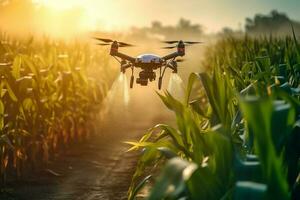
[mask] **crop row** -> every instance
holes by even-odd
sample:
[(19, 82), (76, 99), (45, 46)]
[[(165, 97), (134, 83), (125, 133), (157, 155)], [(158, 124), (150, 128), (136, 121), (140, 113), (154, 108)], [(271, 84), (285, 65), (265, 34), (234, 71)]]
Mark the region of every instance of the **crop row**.
[(176, 114), (176, 127), (164, 124), (160, 124), (152, 128), (138, 142), (127, 142), (133, 147), (129, 150), (143, 149), (129, 192), (129, 198), (134, 199), (149, 181), (151, 188), (147, 199), (153, 200), (162, 199), (267, 199), (300, 199), (300, 193), (299, 171), (300, 143), (300, 46), (295, 37), (277, 38), (271, 37), (253, 38), (245, 36), (244, 38), (224, 38), (207, 49), (203, 66), (207, 67), (205, 73), (195, 73), (190, 76), (186, 91), (186, 96), (183, 102), (172, 97), (168, 92), (160, 96), (164, 104)]
[(47, 167), (47, 163), (55, 160), (57, 154), (63, 151), (72, 143), (80, 142), (96, 131), (95, 122), (100, 108), (100, 104), (106, 93), (109, 80), (105, 70), (98, 74), (99, 82), (89, 75), (91, 70), (99, 71), (105, 69), (96, 69), (102, 67), (97, 64), (101, 58), (97, 55), (98, 51), (93, 51), (89, 45), (78, 42), (53, 41), (42, 37), (36, 41), (31, 37), (18, 40), (9, 38), (4, 32), (0, 37), (0, 92), (1, 96), (0, 103), (0, 175), (3, 184), (8, 179), (18, 179), (25, 178), (32, 172)]

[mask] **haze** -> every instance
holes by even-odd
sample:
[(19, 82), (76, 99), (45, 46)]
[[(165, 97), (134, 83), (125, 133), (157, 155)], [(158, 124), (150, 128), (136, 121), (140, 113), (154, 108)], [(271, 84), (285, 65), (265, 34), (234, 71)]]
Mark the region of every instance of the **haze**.
[(296, 0), (238, 0), (190, 0), (186, 1), (178, 0), (115, 0), (108, 1), (104, 0), (66, 0), (62, 1), (58, 0), (41, 0), (39, 1), (51, 7), (59, 9), (67, 9), (73, 7), (82, 7), (85, 13), (85, 25), (91, 28), (96, 28), (99, 26), (109, 30), (120, 30), (133, 26), (147, 26), (154, 20), (159, 20), (166, 24), (173, 24), (177, 23), (178, 19), (182, 17), (189, 19), (195, 23), (202, 24), (207, 32), (216, 32), (227, 26), (237, 29), (242, 27), (246, 17), (251, 17), (257, 13), (269, 13), (273, 8), (288, 14), (293, 19), (300, 19), (300, 14), (299, 9), (300, 5), (300, 1)]
[[(22, 34), (27, 32), (34, 33), (39, 33), (56, 36), (66, 36), (98, 30), (102, 31), (125, 32), (132, 27), (141, 27), (150, 26), (152, 21), (159, 21), (164, 25), (175, 25), (181, 17), (189, 20), (193, 23), (202, 25), (205, 33), (214, 33), (219, 31), (226, 27), (230, 27), (236, 30), (243, 29), (246, 17), (253, 17), (256, 13), (266, 14), (274, 9), (287, 14), (291, 19), (300, 20), (300, 14), (297, 9), (300, 7), (300, 1), (294, 0), (249, 0), (245, 1), (239, 0), (191, 0), (187, 1), (177, 0), (113, 0), (109, 1), (105, 0), (4, 0), (0, 0), (0, 5), (8, 5), (0, 11), (0, 23), (1, 29), (10, 32)], [(5, 4), (8, 2), (13, 2), (10, 4)]]

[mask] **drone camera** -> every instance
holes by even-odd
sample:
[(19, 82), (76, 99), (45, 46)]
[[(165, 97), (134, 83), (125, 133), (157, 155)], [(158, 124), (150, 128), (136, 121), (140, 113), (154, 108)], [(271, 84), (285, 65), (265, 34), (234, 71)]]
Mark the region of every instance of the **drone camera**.
[(148, 84), (148, 80), (150, 81), (154, 81), (156, 79), (156, 75), (155, 72), (151, 71), (141, 71), (139, 74), (139, 78), (136, 79), (136, 83), (144, 86)]
[(142, 71), (139, 73), (139, 77), (143, 79), (149, 79), (150, 81), (155, 80), (156, 76), (155, 72), (151, 71)]
[(148, 80), (147, 79), (137, 78), (136, 81), (136, 83), (142, 85), (143, 86), (147, 86), (148, 82)]

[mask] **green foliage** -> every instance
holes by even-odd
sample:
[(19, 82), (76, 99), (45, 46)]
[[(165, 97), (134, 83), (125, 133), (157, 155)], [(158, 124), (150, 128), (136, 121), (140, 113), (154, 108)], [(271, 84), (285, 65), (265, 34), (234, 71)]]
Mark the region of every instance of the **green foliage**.
[[(300, 152), (299, 135), (300, 107), (299, 86), (300, 74), (298, 68), (300, 63), (297, 40), (289, 37), (284, 39), (270, 38), (255, 39), (247, 37), (243, 39), (230, 38), (221, 40), (207, 51), (205, 63), (209, 71), (200, 74), (192, 73), (189, 79), (184, 102), (180, 102), (167, 92), (163, 95), (159, 94), (162, 101), (176, 115), (176, 127), (160, 124), (151, 129), (137, 142), (127, 142), (133, 147), (129, 150), (143, 149), (129, 192), (129, 199), (134, 199), (141, 187), (137, 188), (143, 176), (156, 176), (156, 172), (161, 169), (160, 174), (156, 180), (149, 194), (148, 199), (276, 199), (297, 199), (299, 195), (299, 164)], [(201, 87), (194, 87), (197, 80), (201, 82)]]
[(254, 147), (262, 166), (263, 181), (268, 183), (269, 199), (288, 199), (288, 186), (286, 178), (284, 174), (282, 158), (278, 155), (282, 152), (282, 145), (285, 139), (291, 132), (295, 117), (294, 109), (287, 104), (285, 105), (278, 104), (274, 106), (271, 99), (248, 98), (248, 99), (241, 100), (241, 105), (246, 121), (247, 119), (249, 130), (254, 134)]
[(106, 93), (106, 89), (109, 82), (109, 77), (103, 70), (97, 78), (102, 78), (103, 82), (96, 82), (89, 74), (91, 70), (97, 71), (98, 65), (98, 52), (92, 53), (91, 47), (81, 43), (76, 42), (68, 44), (61, 41), (52, 41), (46, 38), (35, 41), (31, 38), (26, 38), (23, 40), (17, 40), (11, 39), (3, 33), (0, 37), (0, 92), (1, 96), (0, 107), (0, 175), (4, 183), (7, 177), (20, 179), (30, 173), (30, 169), (36, 169), (45, 165), (50, 161), (54, 159), (56, 154), (65, 149), (71, 142), (78, 142), (84, 139), (94, 132), (94, 122), (99, 112), (101, 102)]

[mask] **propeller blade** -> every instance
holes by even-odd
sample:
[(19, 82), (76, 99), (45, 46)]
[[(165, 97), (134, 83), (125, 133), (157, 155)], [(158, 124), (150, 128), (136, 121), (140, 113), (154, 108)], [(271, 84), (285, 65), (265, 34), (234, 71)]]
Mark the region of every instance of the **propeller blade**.
[[(94, 39), (104, 42), (104, 43), (97, 44), (102, 46), (111, 45), (109, 44), (115, 41), (111, 39), (109, 39), (103, 38), (93, 37)], [(122, 42), (118, 42), (120, 48), (121, 47), (131, 47), (136, 46), (128, 43)]]
[(119, 45), (120, 48), (127, 47), (136, 47), (133, 45)]
[(122, 42), (118, 42), (120, 48), (121, 47), (133, 47), (134, 45)]
[[(200, 44), (204, 42), (192, 41), (184, 41), (185, 44)], [(171, 44), (175, 44), (180, 42), (178, 41), (172, 40), (170, 41), (162, 41), (162, 43)]]
[(94, 39), (102, 41), (106, 43), (110, 43), (114, 41), (110, 39), (101, 38), (95, 37), (94, 38)]
[(111, 44), (105, 43), (99, 43), (96, 45), (105, 46), (109, 45)]
[(200, 44), (204, 42), (196, 42), (188, 41), (184, 41), (184, 43), (189, 44)]
[(170, 44), (174, 44), (179, 42), (174, 40), (172, 41), (162, 41), (162, 43)]
[(172, 49), (178, 47), (176, 46), (172, 46), (168, 47), (163, 47), (160, 49)]

